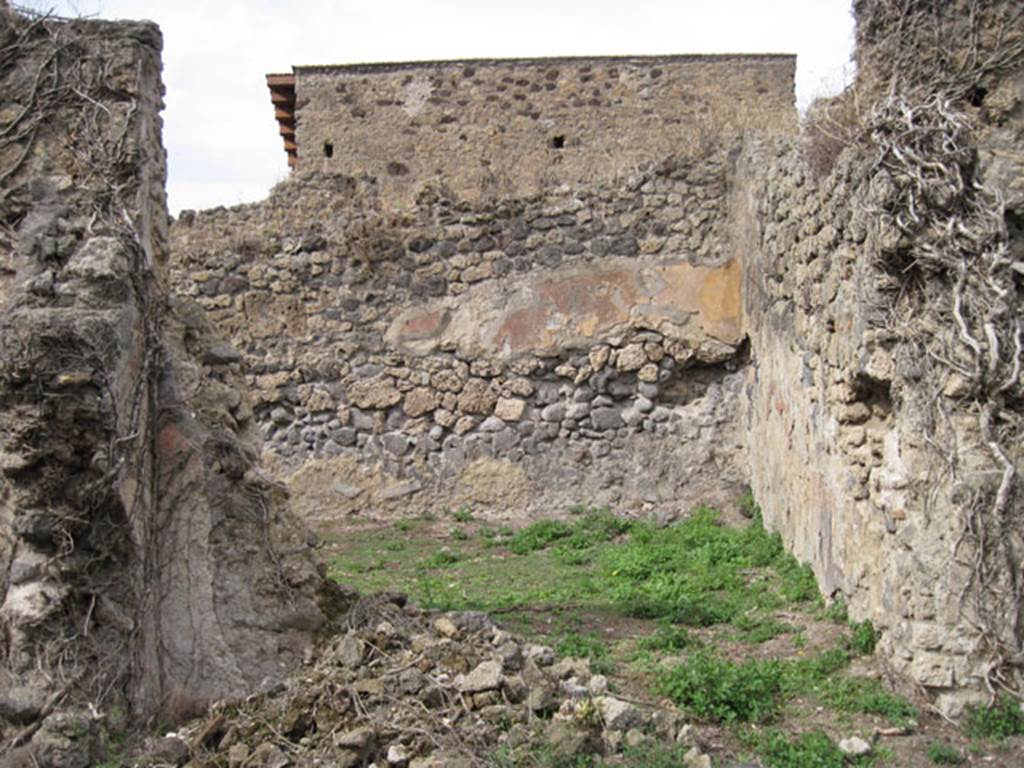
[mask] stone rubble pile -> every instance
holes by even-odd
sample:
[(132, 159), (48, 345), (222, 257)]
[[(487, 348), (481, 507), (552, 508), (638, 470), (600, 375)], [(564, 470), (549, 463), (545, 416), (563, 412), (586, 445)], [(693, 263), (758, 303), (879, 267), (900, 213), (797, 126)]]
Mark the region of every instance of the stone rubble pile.
[(597, 754), (614, 764), (616, 753), (652, 742), (687, 745), (687, 766), (710, 766), (710, 759), (701, 753), (693, 729), (674, 711), (624, 700), (610, 691), (607, 677), (591, 673), (587, 659), (558, 658), (550, 647), (523, 642), (496, 626), (486, 614), (471, 612), (428, 614), (392, 592), (361, 599), (347, 615), (347, 628), (332, 637), (294, 677), (283, 683), (272, 683), (247, 699), (215, 703), (208, 717), (149, 745), (146, 765), (228, 766), (234, 768), (337, 767), (450, 768), (493, 765), (498, 750), (544, 748), (560, 755)]

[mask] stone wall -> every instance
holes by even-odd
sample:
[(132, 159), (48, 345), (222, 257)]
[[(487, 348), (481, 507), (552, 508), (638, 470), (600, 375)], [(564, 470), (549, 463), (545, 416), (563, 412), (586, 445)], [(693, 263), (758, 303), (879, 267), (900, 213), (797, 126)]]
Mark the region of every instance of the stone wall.
[(219, 342), (199, 308), (166, 293), (167, 229), (161, 125), (160, 32), (150, 23), (71, 22), (21, 15), (0, 7), (0, 202), (0, 678), (0, 760), (2, 764), (83, 767), (99, 763), (104, 724), (124, 729), (126, 716), (181, 718), (222, 696), (242, 694), (301, 658), (324, 619), (316, 595), (323, 584), (301, 530), (290, 519), (282, 490), (261, 473), (251, 408), (240, 386), (237, 358)]
[(702, 156), (718, 137), (738, 135), (751, 126), (788, 134), (795, 130), (794, 89), (795, 57), (786, 55), (722, 55), (438, 62), (295, 68), (299, 169), (373, 177), (387, 203), (410, 203), (424, 182), (439, 181), (459, 199), (516, 198), (567, 183), (610, 181), (653, 159), (676, 155)]
[[(733, 204), (746, 262), (745, 313), (753, 361), (747, 386), (750, 480), (769, 526), (778, 529), (797, 557), (812, 564), (825, 593), (845, 597), (856, 619), (871, 619), (883, 633), (880, 645), (896, 672), (927, 690), (945, 713), (958, 714), (968, 702), (986, 701), (991, 688), (1021, 691), (1019, 578), (1021, 499), (1014, 482), (1024, 460), (1019, 439), (1021, 396), (1018, 312), (1021, 282), (1007, 271), (1023, 251), (1018, 222), (1022, 197), (1016, 187), (1024, 144), (1020, 53), (1013, 68), (978, 72), (962, 86), (941, 80), (955, 69), (923, 70), (925, 80), (893, 96), (893, 75), (869, 70), (861, 96), (879, 99), (831, 170), (818, 179), (809, 170), (800, 147), (788, 141), (750, 141), (742, 155)], [(884, 142), (895, 134), (884, 101), (905, 98), (893, 114), (944, 115), (920, 134), (948, 137), (942, 150), (918, 146), (918, 159), (955, 178), (947, 194), (909, 195), (915, 172), (892, 170), (908, 156), (887, 152)], [(861, 46), (883, 44), (891, 47), (859, 56), (873, 67), (888, 67), (897, 55), (930, 62), (928, 50), (901, 51), (907, 40), (886, 38), (892, 27), (878, 22), (860, 36)], [(859, 2), (859, 14), (899, 13), (897, 4)], [(967, 337), (982, 338), (985, 373), (972, 360)], [(953, 4), (936, 11), (942, 24), (964, 25)], [(933, 20), (925, 10), (910, 26), (928, 39)], [(999, 404), (998, 427), (986, 421), (990, 398)], [(999, 300), (1006, 301), (1010, 325), (1000, 327)], [(986, 31), (956, 39), (998, 40)], [(948, 248), (953, 260), (929, 259)], [(973, 288), (967, 273), (987, 276)], [(925, 101), (940, 92), (946, 101)], [(999, 3), (985, 11), (999, 16)]]
[[(880, 647), (896, 671), (934, 695), (943, 712), (955, 714), (993, 688), (1023, 690), (1024, 596), (1017, 569), (1024, 547), (1021, 507), (1021, 283), (1022, 51), (1012, 3), (928, 5), (860, 0), (861, 40), (862, 92), (837, 101), (842, 122), (809, 127), (803, 143), (787, 133), (792, 127), (789, 60), (699, 59), (677, 59), (678, 66), (775, 75), (763, 97), (709, 110), (717, 136), (688, 144), (678, 131), (691, 123), (636, 119), (629, 131), (604, 121), (603, 102), (579, 105), (561, 148), (543, 143), (563, 125), (524, 113), (511, 131), (503, 93), (546, 93), (559, 100), (585, 76), (612, 94), (638, 74), (672, 89), (682, 78), (609, 62), (566, 65), (523, 64), (521, 78), (472, 64), (298, 71), (299, 109), (334, 114), (333, 93), (345, 93), (347, 142), (325, 134), (299, 144), (333, 143), (332, 158), (312, 161), (349, 177), (301, 170), (262, 204), (183, 215), (173, 228), (175, 286), (196, 299), (236, 343), (258, 397), (253, 410), (271, 456), (299, 493), (304, 512), (332, 516), (374, 510), (420, 512), (466, 503), (525, 514), (580, 503), (673, 515), (697, 503), (730, 504), (748, 479), (771, 527), (817, 575), (823, 590), (882, 631)], [(592, 176), (574, 171), (571, 140), (588, 126), (604, 135), (613, 158)], [(490, 166), (454, 150), (459, 121), (503, 136)], [(975, 72), (945, 60), (949, 49), (924, 50), (934, 39), (974, 41), (983, 48)], [(488, 112), (466, 95), (465, 118), (442, 119), (459, 89), (478, 88)], [(957, 30), (981, 23), (976, 34), (935, 34), (930, 13)], [(424, 169), (400, 153), (426, 157), (442, 147), (450, 158)], [(891, 19), (904, 13), (926, 16), (900, 33)], [(718, 75), (705, 72), (711, 84), (689, 85), (720, 94)], [(500, 170), (504, 156), (524, 159), (520, 170)], [(651, 108), (686, 105), (659, 94)], [(646, 86), (622, 98), (624, 116)], [(581, 161), (598, 144), (579, 143)]]
[(588, 186), (492, 204), (455, 202), (428, 189), (415, 208), (395, 212), (364, 185), (339, 177), (296, 176), (261, 205), (183, 215), (173, 228), (176, 286), (201, 304), (241, 350), (257, 394), (256, 412), (268, 449), (294, 467), (311, 458), (346, 474), (323, 501), (326, 507), (347, 510), (379, 506), (417, 510), (466, 502), (509, 511), (549, 510), (577, 503), (613, 504), (622, 509), (658, 508), (672, 514), (699, 503), (733, 504), (742, 486), (737, 370), (746, 360), (740, 313), (741, 269), (728, 240), (730, 153), (723, 147), (698, 160), (678, 160), (638, 173), (626, 183)]

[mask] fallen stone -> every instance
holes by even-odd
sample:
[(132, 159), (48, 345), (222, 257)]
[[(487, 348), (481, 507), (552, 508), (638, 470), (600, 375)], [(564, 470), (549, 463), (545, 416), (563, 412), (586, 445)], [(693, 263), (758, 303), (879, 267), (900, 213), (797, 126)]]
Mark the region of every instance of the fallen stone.
[(506, 699), (513, 704), (522, 702), (528, 697), (530, 690), (520, 675), (512, 675), (504, 678), (502, 684), (502, 690)]
[(560, 660), (550, 667), (550, 672), (551, 676), (558, 680), (563, 680), (574, 676), (583, 679), (589, 679), (590, 673), (589, 659), (568, 657)]
[(588, 730), (579, 727), (570, 720), (555, 719), (549, 724), (546, 730), (546, 738), (556, 756), (561, 758), (570, 757), (575, 758), (580, 755), (592, 754), (601, 750), (600, 740)]
[(182, 739), (176, 736), (169, 736), (158, 740), (148, 753), (148, 757), (156, 764), (172, 766), (182, 766), (186, 764), (191, 756), (188, 744)]
[(853, 757), (859, 757), (870, 753), (872, 748), (870, 744), (862, 738), (855, 736), (838, 741), (838, 749), (846, 755)]
[(450, 619), (456, 624), (461, 631), (471, 633), (476, 633), (492, 629), (494, 625), (492, 619), (487, 613), (480, 611), (454, 611), (447, 614)]
[(350, 634), (344, 636), (338, 641), (333, 650), (333, 655), (338, 664), (346, 667), (353, 668), (358, 667), (362, 662), (365, 651), (365, 646), (362, 640)]
[(608, 696), (598, 697), (595, 701), (600, 709), (603, 721), (606, 729), (624, 731), (642, 724), (643, 718), (641, 711), (635, 706), (627, 702)]
[(257, 747), (254, 751), (247, 765), (258, 766), (265, 768), (285, 768), (291, 764), (289, 758), (275, 745), (269, 742), (265, 742)]
[(489, 660), (481, 663), (468, 674), (463, 679), (459, 685), (459, 690), (465, 693), (474, 693), (498, 689), (501, 685), (502, 677), (502, 666), (500, 661), (494, 660)]
[(388, 747), (386, 757), (388, 764), (397, 768), (403, 768), (408, 765), (410, 757), (408, 749), (404, 744), (393, 744)]
[(445, 637), (452, 638), (459, 634), (459, 629), (455, 623), (447, 617), (443, 616), (435, 620), (434, 627), (439, 633)]
[(335, 745), (339, 747), (361, 751), (369, 749), (373, 744), (376, 738), (374, 730), (368, 727), (362, 727), (355, 729), (339, 733), (334, 738)]
[(555, 654), (553, 649), (549, 646), (534, 644), (525, 645), (524, 654), (526, 658), (532, 661), (538, 666), (550, 666), (555, 661)]

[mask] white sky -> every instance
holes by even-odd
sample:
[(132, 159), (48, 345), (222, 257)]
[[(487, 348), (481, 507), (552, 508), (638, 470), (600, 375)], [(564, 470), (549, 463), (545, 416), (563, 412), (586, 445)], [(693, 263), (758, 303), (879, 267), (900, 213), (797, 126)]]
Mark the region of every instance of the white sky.
[(854, 35), (849, 0), (462, 0), (15, 0), (14, 4), (64, 15), (154, 19), (164, 34), (164, 79), (167, 90), (163, 140), (168, 151), (168, 193), (171, 212), (258, 200), (289, 172), (264, 80), (266, 72), (289, 72), (292, 65), (438, 59), (733, 52), (798, 54), (797, 97), (801, 109), (816, 97), (838, 92), (852, 75), (851, 54)]

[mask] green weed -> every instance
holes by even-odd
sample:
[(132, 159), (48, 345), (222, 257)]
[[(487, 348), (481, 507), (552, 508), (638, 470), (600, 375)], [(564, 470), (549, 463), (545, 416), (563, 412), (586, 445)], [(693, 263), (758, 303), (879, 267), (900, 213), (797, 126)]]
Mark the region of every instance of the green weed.
[(754, 497), (752, 491), (747, 491), (742, 495), (738, 501), (738, 507), (741, 514), (748, 519), (760, 518), (761, 510)]
[(879, 638), (879, 634), (869, 619), (864, 621), (851, 625), (853, 632), (848, 644), (851, 650), (860, 655), (873, 655), (877, 642)]
[(739, 631), (739, 638), (745, 642), (755, 644), (763, 643), (785, 633), (792, 632), (794, 628), (790, 625), (769, 617), (744, 615), (736, 618), (732, 623)]
[(422, 560), (422, 568), (429, 569), (443, 568), (459, 562), (462, 558), (459, 553), (446, 550), (441, 550)]
[[(634, 524), (626, 544), (607, 551), (604, 563), (612, 597), (628, 614), (644, 618), (665, 618), (677, 623), (705, 626), (729, 622), (741, 615), (817, 598), (817, 589), (812, 573), (784, 551), (780, 537), (766, 532), (758, 519), (742, 529), (720, 526), (715, 510), (698, 509), (691, 518), (673, 527), (661, 530), (646, 524)], [(751, 574), (756, 569), (768, 570), (766, 574)]]
[(841, 596), (834, 599), (827, 607), (824, 612), (826, 618), (838, 624), (848, 624), (849, 620), (847, 606), (845, 600)]
[(571, 535), (572, 528), (569, 524), (559, 520), (542, 520), (525, 527), (513, 534), (508, 546), (513, 553), (523, 555), (549, 547), (553, 542)]
[(467, 523), (473, 520), (473, 514), (470, 505), (464, 505), (450, 515), (456, 522), (463, 523)]
[(868, 765), (871, 761), (870, 756), (847, 762), (848, 758), (843, 754), (829, 736), (820, 730), (806, 733), (792, 739), (780, 730), (771, 729), (756, 740), (757, 750), (769, 768), (845, 768), (850, 765)]
[(974, 707), (969, 710), (966, 722), (966, 729), (969, 737), (979, 739), (1003, 740), (1012, 736), (1024, 735), (1024, 714), (1019, 703), (1007, 694), (999, 698), (990, 708)]
[(927, 754), (930, 761), (937, 765), (960, 765), (966, 763), (966, 758), (956, 749), (950, 745), (945, 743), (933, 742), (927, 747)]
[(658, 693), (669, 697), (695, 717), (716, 722), (762, 722), (777, 716), (781, 705), (783, 688), (783, 666), (780, 662), (755, 660), (737, 664), (720, 659), (709, 652), (700, 650), (690, 656), (686, 663), (660, 673), (655, 687)]
[(879, 715), (885, 717), (895, 726), (906, 727), (918, 717), (918, 709), (902, 697), (887, 691), (880, 681), (865, 678), (843, 677), (828, 682), (823, 691), (824, 699), (829, 705), (839, 711)]
[(640, 650), (651, 651), (673, 652), (685, 649), (692, 646), (695, 642), (687, 630), (683, 627), (675, 626), (664, 622), (653, 634), (638, 641), (637, 645)]
[(568, 522), (557, 520), (545, 520), (534, 523), (520, 530), (513, 535), (509, 543), (509, 549), (516, 554), (523, 555), (550, 547), (558, 542), (557, 551), (565, 559), (580, 561), (579, 553), (585, 550), (589, 550), (600, 544), (609, 542), (632, 528), (633, 522), (616, 517), (608, 508), (589, 510), (578, 519)]

